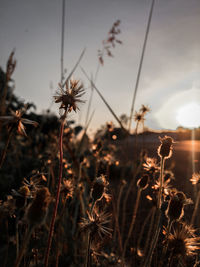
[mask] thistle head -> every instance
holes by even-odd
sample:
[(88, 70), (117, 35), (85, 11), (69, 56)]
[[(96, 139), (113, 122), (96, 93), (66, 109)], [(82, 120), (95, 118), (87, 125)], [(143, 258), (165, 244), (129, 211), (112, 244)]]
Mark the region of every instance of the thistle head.
[(161, 144), (158, 148), (158, 155), (162, 158), (166, 159), (171, 157), (172, 155), (172, 147), (173, 149), (172, 145), (174, 142), (173, 138), (169, 136), (166, 136), (162, 138), (160, 137), (159, 137)]
[(76, 80), (70, 79), (69, 81), (67, 80), (65, 84), (65, 89), (63, 88), (61, 84), (59, 84), (60, 90), (60, 91), (56, 93), (59, 95), (54, 96), (55, 100), (55, 103), (60, 103), (60, 109), (64, 109), (65, 112), (71, 112), (73, 109), (76, 113), (77, 108), (78, 109), (78, 103), (84, 103), (84, 101), (80, 99), (85, 93), (82, 82), (81, 85), (79, 81), (80, 80)]
[(110, 236), (111, 238), (111, 229), (107, 227), (107, 223), (108, 225), (110, 222), (110, 220), (111, 214), (104, 212), (105, 211), (100, 212), (96, 209), (93, 209), (92, 213), (90, 215), (89, 211), (87, 214), (88, 216), (87, 218), (83, 218), (80, 224), (81, 230), (81, 231), (85, 231), (90, 233), (92, 240), (98, 240), (99, 238), (102, 240), (104, 236)]
[(144, 122), (145, 118), (144, 119), (144, 114), (140, 112), (135, 112), (134, 116), (134, 120), (138, 123)]
[(142, 105), (139, 111), (143, 114), (145, 115), (147, 113), (151, 111), (149, 107), (150, 106), (144, 105)]
[(184, 223), (176, 223), (172, 228), (172, 233), (169, 234), (168, 238), (169, 250), (172, 251), (174, 256), (181, 256), (184, 258), (187, 256), (191, 256), (196, 255), (198, 251), (200, 248), (200, 237), (195, 236), (195, 230), (190, 226)]
[(184, 193), (182, 192), (174, 191), (176, 192), (172, 192), (171, 195), (168, 205), (168, 207), (166, 211), (166, 215), (169, 220), (172, 221), (179, 220), (183, 217), (184, 213), (184, 206), (192, 203), (191, 199), (187, 199)]

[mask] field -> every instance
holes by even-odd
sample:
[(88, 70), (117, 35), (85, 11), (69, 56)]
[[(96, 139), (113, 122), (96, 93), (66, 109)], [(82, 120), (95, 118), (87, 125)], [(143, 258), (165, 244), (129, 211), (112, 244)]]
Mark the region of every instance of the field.
[[(143, 267), (158, 266), (199, 266), (200, 232), (199, 202), (200, 198), (200, 150), (199, 129), (191, 130), (157, 131), (144, 130), (144, 119), (150, 108), (143, 105), (134, 116), (136, 127), (133, 134), (127, 130), (127, 125), (114, 114), (120, 127), (113, 126), (112, 122), (105, 122), (104, 128), (99, 130), (93, 138), (87, 134), (87, 127), (79, 125), (69, 119), (70, 113), (78, 111), (79, 104), (83, 102), (84, 87), (79, 80), (72, 79), (70, 74), (65, 83), (61, 84), (54, 97), (60, 111), (60, 116), (56, 116), (49, 111), (45, 114), (36, 114), (32, 103), (25, 104), (16, 97), (9, 83), (15, 67), (14, 53), (10, 54), (6, 73), (1, 70), (0, 143), (1, 154), (0, 163), (0, 190), (1, 194), (0, 211), (0, 227), (1, 231), (0, 248), (1, 267), (14, 266), (83, 266), (87, 267), (98, 266), (139, 266)], [(143, 130), (139, 132), (139, 126), (143, 126)], [(193, 141), (192, 132), (196, 137)]]

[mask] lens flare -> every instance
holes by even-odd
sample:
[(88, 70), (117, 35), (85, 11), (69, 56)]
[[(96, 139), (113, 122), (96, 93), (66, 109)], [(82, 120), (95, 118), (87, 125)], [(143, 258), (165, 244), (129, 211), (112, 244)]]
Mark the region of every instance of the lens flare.
[(190, 103), (182, 107), (178, 110), (176, 118), (178, 122), (180, 125), (181, 126), (189, 128), (195, 128), (200, 127), (200, 105), (196, 103)]

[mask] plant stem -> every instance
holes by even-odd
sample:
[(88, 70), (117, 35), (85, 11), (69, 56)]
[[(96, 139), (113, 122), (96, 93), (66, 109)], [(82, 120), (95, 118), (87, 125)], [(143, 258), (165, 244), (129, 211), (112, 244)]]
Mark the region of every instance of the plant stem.
[(137, 213), (138, 207), (139, 207), (139, 203), (141, 195), (142, 190), (139, 187), (137, 194), (136, 201), (133, 212), (131, 224), (129, 230), (128, 235), (125, 241), (123, 252), (122, 258), (124, 259), (125, 258), (126, 250), (128, 243), (132, 233), (133, 227), (134, 226)]
[(4, 162), (7, 150), (11, 139), (11, 137), (13, 133), (14, 127), (11, 127), (9, 130), (8, 137), (4, 148), (1, 155), (0, 162), (0, 170)]
[(48, 263), (49, 257), (52, 241), (53, 236), (54, 232), (54, 228), (57, 212), (59, 200), (60, 195), (61, 183), (62, 179), (63, 161), (63, 133), (65, 121), (66, 115), (66, 111), (65, 113), (61, 119), (60, 131), (59, 142), (59, 151), (60, 155), (59, 170), (59, 176), (57, 189), (55, 206), (54, 209), (51, 222), (48, 239), (44, 265), (46, 267), (48, 267)]
[(167, 229), (166, 234), (166, 238), (165, 236), (166, 242), (166, 244), (163, 248), (159, 264), (160, 267), (162, 267), (165, 259), (165, 256), (167, 252), (169, 241), (169, 239), (168, 239), (171, 229), (171, 228), (173, 221), (169, 220), (171, 221), (168, 221)]
[(190, 223), (193, 225), (194, 223), (197, 212), (199, 206), (200, 196), (200, 191), (198, 191), (197, 197), (195, 203), (194, 212), (193, 210), (192, 218)]
[(88, 238), (87, 243), (87, 253), (86, 258), (85, 267), (90, 267), (90, 251), (91, 239), (91, 235), (89, 232), (88, 236), (87, 240)]
[(147, 27), (146, 29), (144, 41), (141, 56), (138, 71), (137, 75), (136, 82), (134, 90), (134, 93), (132, 101), (130, 116), (129, 121), (129, 125), (128, 130), (130, 134), (131, 129), (131, 125), (133, 114), (134, 108), (137, 92), (140, 79), (141, 72), (143, 63), (144, 56), (149, 33), (150, 27), (152, 16), (154, 4), (155, 0), (152, 0), (152, 2), (148, 19)]
[(161, 165), (160, 176), (159, 180), (160, 184), (158, 198), (158, 207), (160, 210), (162, 203), (162, 197), (163, 191), (164, 175), (163, 177), (164, 172), (164, 168), (165, 158), (163, 157), (161, 157)]
[(22, 244), (22, 246), (20, 250), (18, 256), (17, 254), (17, 258), (14, 266), (17, 267), (19, 267), (22, 259), (24, 255), (24, 253), (29, 242), (31, 236), (33, 232), (34, 228), (33, 226), (29, 226), (27, 230), (27, 231), (26, 235)]
[(139, 237), (137, 241), (137, 251), (140, 250), (141, 245), (140, 244), (144, 233), (145, 227), (147, 223), (152, 216), (153, 210), (154, 212), (154, 207), (152, 207), (145, 219), (142, 226)]

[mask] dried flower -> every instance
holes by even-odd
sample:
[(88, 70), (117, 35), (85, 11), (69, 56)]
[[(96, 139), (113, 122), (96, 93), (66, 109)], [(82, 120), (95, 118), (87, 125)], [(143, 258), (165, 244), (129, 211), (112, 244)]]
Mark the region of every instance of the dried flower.
[(34, 121), (28, 119), (22, 118), (22, 115), (25, 113), (21, 111), (23, 110), (18, 110), (14, 112), (14, 111), (11, 110), (11, 116), (2, 116), (0, 117), (0, 121), (2, 121), (6, 123), (4, 124), (8, 124), (10, 128), (15, 127), (17, 128), (17, 131), (20, 135), (27, 136), (25, 129), (24, 123), (25, 124), (30, 124), (34, 126), (34, 127), (38, 126), (38, 123)]
[(173, 138), (169, 136), (166, 136), (162, 138), (160, 137), (159, 137), (161, 144), (158, 148), (158, 155), (161, 157), (166, 159), (171, 157), (172, 155), (172, 147), (173, 149), (172, 145), (174, 142)]
[(190, 226), (184, 223), (179, 223), (172, 227), (172, 233), (169, 234), (168, 238), (169, 250), (173, 251), (173, 255), (176, 256), (181, 256), (184, 258), (187, 256), (192, 256), (197, 254), (197, 252), (200, 248), (200, 237), (195, 236), (195, 230)]
[(93, 209), (92, 213), (87, 212), (88, 218), (83, 218), (80, 224), (81, 230), (82, 231), (84, 231), (89, 232), (93, 240), (100, 237), (102, 240), (103, 238), (103, 237), (107, 235), (111, 237), (111, 232), (112, 230), (106, 226), (106, 225), (110, 223), (110, 220), (111, 214), (104, 212), (98, 212), (97, 209)]
[(117, 43), (119, 44), (123, 44), (121, 43), (123, 42), (115, 37), (121, 32), (119, 28), (120, 22), (120, 20), (117, 20), (112, 26), (108, 34), (108, 36), (106, 40), (103, 40), (103, 47), (101, 51), (99, 48), (98, 53), (99, 62), (102, 66), (104, 63), (104, 58), (103, 60), (104, 54), (105, 51), (109, 57), (113, 57), (113, 55), (111, 51), (111, 48), (114, 48)]
[(167, 218), (171, 221), (179, 220), (183, 217), (184, 213), (184, 206), (192, 203), (191, 199), (187, 199), (184, 193), (183, 192), (179, 192), (175, 191), (174, 193), (172, 190), (171, 196), (166, 213)]
[(32, 193), (35, 193), (36, 190), (41, 187), (40, 183), (42, 182), (46, 182), (47, 180), (47, 179), (43, 173), (39, 173), (39, 172), (37, 173), (31, 177), (30, 177), (29, 181), (25, 178), (24, 177), (23, 183), (26, 187), (27, 186)]
[(139, 111), (143, 114), (145, 115), (146, 113), (150, 112), (150, 108), (146, 105), (147, 106), (143, 105), (142, 105)]
[(84, 103), (84, 101), (80, 99), (85, 93), (83, 88), (83, 84), (79, 84), (79, 80), (74, 80), (70, 79), (69, 81), (66, 81), (65, 86), (65, 91), (63, 88), (61, 84), (59, 84), (60, 90), (60, 92), (56, 92), (59, 94), (56, 96), (54, 96), (55, 100), (55, 103), (61, 103), (60, 108), (60, 109), (64, 109), (67, 112), (71, 112), (73, 109), (76, 113), (77, 108), (78, 109), (77, 103)]
[(155, 158), (151, 158), (147, 157), (146, 161), (147, 162), (143, 164), (144, 170), (147, 171), (151, 178), (155, 178), (154, 177), (155, 172), (156, 172), (160, 169), (157, 163), (157, 159)]
[(143, 123), (145, 119), (144, 116), (144, 114), (139, 112), (135, 112), (134, 116), (134, 120), (138, 123), (142, 123), (141, 122)]

